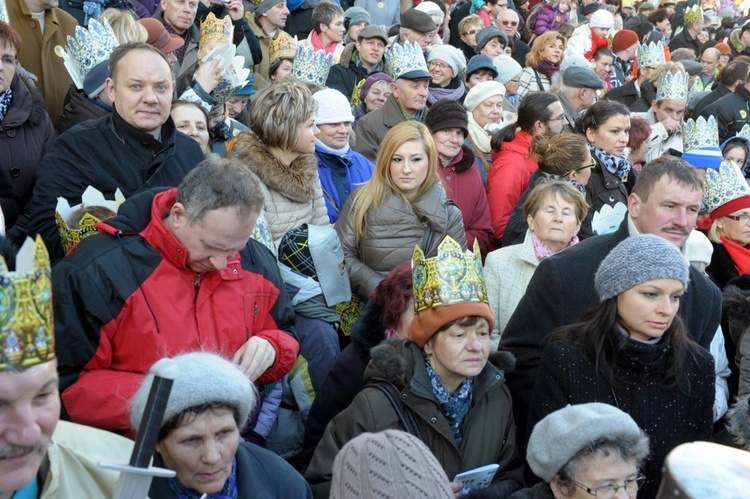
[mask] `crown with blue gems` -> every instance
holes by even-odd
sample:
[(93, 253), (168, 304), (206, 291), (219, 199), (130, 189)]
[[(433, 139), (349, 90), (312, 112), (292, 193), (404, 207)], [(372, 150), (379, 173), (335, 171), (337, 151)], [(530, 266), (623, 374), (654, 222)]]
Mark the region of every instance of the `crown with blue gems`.
[(0, 256), (0, 372), (17, 372), (55, 359), (52, 298), (51, 271), (49, 257), (41, 237), (37, 236), (35, 241), (27, 238), (16, 257), (16, 271), (10, 272), (4, 259)]
[(331, 67), (334, 63), (333, 54), (327, 54), (322, 50), (315, 50), (309, 46), (299, 45), (297, 49), (290, 75), (299, 81), (318, 86), (324, 86), (326, 80)]
[(671, 100), (682, 100), (687, 101), (689, 76), (685, 71), (680, 70), (675, 72), (669, 71), (665, 71), (659, 78), (657, 85), (657, 90), (656, 101)]
[(387, 72), (395, 80), (407, 73), (414, 71), (421, 71), (428, 72), (427, 65), (420, 45), (414, 42), (408, 42), (402, 45), (395, 43), (385, 52), (385, 56)]
[(641, 45), (638, 51), (637, 61), (639, 67), (655, 67), (666, 62), (665, 58), (663, 41), (659, 40), (659, 41)]
[(685, 24), (693, 23), (701, 20), (705, 17), (701, 6), (697, 4), (685, 9), (684, 16), (684, 20)]
[(704, 185), (703, 202), (709, 212), (713, 212), (722, 206), (733, 200), (750, 195), (750, 189), (739, 167), (726, 162), (722, 162), (718, 169), (707, 169), (704, 181)]
[(223, 19), (218, 19), (211, 11), (200, 25), (200, 38), (199, 45), (203, 46), (210, 42), (217, 41), (219, 45), (226, 45), (232, 43), (234, 29), (231, 17), (227, 15)]
[(113, 50), (118, 47), (119, 43), (111, 27), (106, 19), (101, 22), (91, 18), (88, 25), (88, 29), (81, 26), (76, 26), (75, 35), (67, 37), (67, 50), (58, 44), (55, 48), (55, 53), (64, 60), (64, 64), (77, 89), (83, 89), (84, 80), (86, 76), (96, 65), (108, 59)]
[[(61, 197), (57, 198), (55, 217), (62, 245), (66, 254), (83, 239), (98, 232), (95, 225), (102, 220), (101, 216), (96, 216), (85, 210), (97, 207), (100, 213), (110, 212), (116, 214), (120, 206), (125, 199), (120, 190), (116, 190), (114, 200), (106, 200), (101, 192), (92, 186), (88, 186), (81, 197), (82, 203), (70, 207), (69, 201)], [(75, 213), (78, 220), (70, 221), (70, 217)], [(69, 223), (76, 225), (80, 228), (71, 228)]]
[(478, 244), (475, 242), (473, 252), (463, 251), (460, 244), (447, 235), (439, 245), (436, 257), (426, 258), (422, 249), (417, 245), (414, 250), (412, 261), (412, 274), (414, 298), (414, 309), (416, 313), (429, 309), (433, 309), (438, 307), (463, 303), (488, 303), (488, 300)]
[(710, 116), (708, 120), (701, 116), (695, 120), (689, 119), (682, 124), (683, 151), (690, 151), (708, 147), (719, 148), (719, 135), (717, 122), (714, 116)]

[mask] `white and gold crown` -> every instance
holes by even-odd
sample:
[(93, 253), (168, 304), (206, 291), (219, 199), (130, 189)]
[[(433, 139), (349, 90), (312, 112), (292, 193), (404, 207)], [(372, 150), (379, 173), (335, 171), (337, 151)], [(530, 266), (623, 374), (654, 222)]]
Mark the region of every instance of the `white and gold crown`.
[(291, 72), (291, 76), (298, 80), (312, 85), (323, 86), (326, 80), (331, 67), (334, 63), (333, 54), (327, 54), (322, 50), (314, 50), (311, 46), (298, 45)]
[(232, 43), (233, 39), (233, 33), (234, 29), (231, 17), (227, 15), (223, 19), (218, 19), (211, 11), (202, 23), (200, 23), (200, 38), (199, 45), (204, 46), (209, 43), (216, 41), (220, 45), (226, 45)]
[(717, 122), (714, 116), (710, 116), (708, 120), (701, 116), (695, 120), (689, 119), (683, 123), (682, 127), (683, 149), (685, 152), (708, 147), (719, 148), (719, 135)]
[(16, 372), (55, 359), (52, 299), (51, 270), (48, 254), (41, 237), (37, 235), (36, 242), (28, 238), (16, 257), (16, 272), (9, 271), (4, 258), (0, 257), (0, 372)]
[(414, 71), (421, 71), (428, 72), (427, 66), (420, 44), (408, 42), (402, 45), (395, 43), (385, 52), (386, 68), (389, 75), (395, 80), (408, 73)]
[(81, 26), (76, 26), (75, 36), (67, 36), (67, 50), (58, 44), (55, 48), (55, 53), (64, 60), (64, 64), (74, 83), (78, 89), (83, 89), (84, 79), (96, 65), (108, 59), (113, 51), (119, 44), (111, 27), (106, 19), (99, 21), (91, 19), (88, 25), (88, 29)]
[[(115, 200), (106, 200), (101, 192), (92, 186), (88, 186), (82, 195), (80, 204), (70, 206), (69, 201), (61, 196), (57, 198), (55, 217), (62, 245), (66, 254), (84, 238), (98, 232), (95, 226), (102, 219), (84, 210), (89, 208), (98, 207), (109, 211), (116, 215), (120, 206), (125, 199), (119, 188), (115, 191)], [(79, 228), (71, 228), (69, 224), (70, 216), (78, 211), (80, 215), (75, 222)]]
[(297, 37), (292, 38), (289, 34), (282, 30), (278, 30), (278, 33), (276, 37), (269, 42), (269, 65), (273, 65), (274, 62), (280, 59), (294, 59), (296, 54), (296, 48), (298, 44)]
[(218, 105), (222, 105), (229, 100), (236, 91), (245, 86), (250, 74), (250, 69), (245, 67), (245, 57), (236, 54), (236, 46), (231, 43), (217, 46), (208, 54), (199, 61), (199, 64), (205, 64), (220, 55), (223, 59), (224, 75), (217, 85), (210, 93)]
[(10, 20), (6, 4), (6, 0), (0, 0), (0, 21), (10, 24)]
[(687, 101), (688, 95), (688, 87), (689, 77), (686, 71), (665, 71), (659, 78), (657, 85), (656, 101), (671, 100), (680, 100)]
[[(704, 181), (704, 185), (703, 202), (709, 212), (713, 212), (724, 205), (736, 199), (742, 198), (750, 195), (750, 189), (739, 167), (726, 162), (722, 162), (718, 169), (707, 169)], [(724, 214), (727, 214), (737, 210), (731, 210)]]
[(703, 20), (704, 16), (703, 10), (702, 10), (701, 6), (697, 4), (685, 9), (684, 16), (684, 22), (686, 25), (692, 23)]
[(461, 303), (488, 303), (488, 300), (478, 244), (475, 242), (473, 253), (469, 251), (464, 252), (459, 244), (448, 235), (439, 245), (436, 257), (426, 258), (421, 248), (416, 246), (413, 253), (412, 264), (412, 275), (415, 313), (419, 313), (424, 310)]
[(651, 42), (647, 44), (642, 44), (639, 49), (637, 58), (638, 66), (642, 68), (651, 67), (652, 68), (665, 63), (664, 45), (661, 40), (656, 42)]

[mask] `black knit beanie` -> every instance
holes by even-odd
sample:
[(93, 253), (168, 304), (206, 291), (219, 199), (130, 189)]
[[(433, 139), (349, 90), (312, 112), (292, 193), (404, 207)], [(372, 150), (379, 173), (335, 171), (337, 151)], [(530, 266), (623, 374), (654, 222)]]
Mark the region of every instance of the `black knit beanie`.
[(468, 120), (467, 113), (463, 106), (453, 99), (444, 98), (437, 101), (430, 108), (424, 120), (424, 124), (430, 129), (431, 133), (450, 128), (459, 128), (463, 130), (465, 136), (468, 135)]

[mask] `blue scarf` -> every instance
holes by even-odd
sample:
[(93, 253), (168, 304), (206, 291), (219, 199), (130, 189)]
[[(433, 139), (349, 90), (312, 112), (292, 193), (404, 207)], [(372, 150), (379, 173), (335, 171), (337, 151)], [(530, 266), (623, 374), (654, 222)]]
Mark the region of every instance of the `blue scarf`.
[(618, 177), (623, 181), (627, 179), (631, 166), (630, 162), (624, 157), (619, 157), (593, 146), (594, 145), (589, 144), (589, 148), (591, 153), (607, 171)]
[[(221, 491), (207, 495), (208, 499), (236, 499), (238, 496), (238, 492), (236, 480), (236, 456), (232, 463), (232, 470)], [(170, 488), (175, 495), (177, 499), (198, 499), (203, 495), (195, 491), (184, 486), (178, 481), (176, 477), (172, 477), (168, 481)]]
[(0, 94), (0, 121), (1, 123), (9, 109), (11, 103), (12, 97), (12, 91), (9, 87), (4, 93)]
[(462, 440), (462, 423), (471, 406), (473, 394), (474, 377), (467, 377), (461, 384), (454, 394), (450, 394), (446, 389), (441, 382), (440, 377), (432, 368), (426, 355), (425, 356), (425, 364), (433, 392), (441, 408), (441, 411), (448, 421), (453, 435), (459, 447)]

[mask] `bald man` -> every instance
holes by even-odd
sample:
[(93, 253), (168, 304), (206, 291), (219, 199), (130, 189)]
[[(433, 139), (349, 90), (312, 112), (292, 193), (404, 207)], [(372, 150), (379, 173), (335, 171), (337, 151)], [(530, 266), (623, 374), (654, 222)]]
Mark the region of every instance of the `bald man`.
[(716, 78), (718, 71), (718, 66), (721, 55), (721, 52), (715, 48), (711, 47), (704, 50), (700, 60), (703, 69), (696, 80), (696, 84), (700, 91), (707, 91), (711, 90)]

